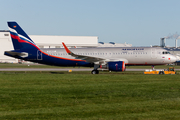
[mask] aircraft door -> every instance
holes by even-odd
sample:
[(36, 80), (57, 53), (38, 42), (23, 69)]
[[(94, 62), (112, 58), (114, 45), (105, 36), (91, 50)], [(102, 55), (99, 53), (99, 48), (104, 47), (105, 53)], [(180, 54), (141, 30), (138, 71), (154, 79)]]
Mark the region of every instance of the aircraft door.
[(42, 60), (42, 52), (38, 50), (37, 51), (37, 60)]
[(157, 53), (155, 48), (152, 48), (151, 51), (151, 58), (155, 58), (153, 59), (157, 58)]

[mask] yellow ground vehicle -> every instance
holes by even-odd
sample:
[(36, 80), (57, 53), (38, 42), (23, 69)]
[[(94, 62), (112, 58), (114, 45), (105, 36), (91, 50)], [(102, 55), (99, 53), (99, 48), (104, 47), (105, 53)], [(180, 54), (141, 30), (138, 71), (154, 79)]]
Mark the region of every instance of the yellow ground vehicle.
[(163, 70), (146, 70), (145, 69), (144, 74), (176, 74), (175, 69), (174, 71), (174, 67), (169, 67), (166, 71), (165, 69)]

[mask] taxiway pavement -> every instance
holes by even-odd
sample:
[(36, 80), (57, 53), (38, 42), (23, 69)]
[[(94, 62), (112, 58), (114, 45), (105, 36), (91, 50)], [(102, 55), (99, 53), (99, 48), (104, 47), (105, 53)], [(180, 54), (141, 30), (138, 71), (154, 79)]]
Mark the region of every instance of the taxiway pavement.
[[(94, 69), (92, 68), (0, 68), (0, 71), (70, 71), (68, 70), (77, 71), (91, 71)], [(145, 69), (126, 69), (126, 71), (145, 71)], [(180, 69), (175, 69), (176, 71), (179, 70), (180, 70)], [(98, 69), (101, 71), (104, 71), (100, 69)]]

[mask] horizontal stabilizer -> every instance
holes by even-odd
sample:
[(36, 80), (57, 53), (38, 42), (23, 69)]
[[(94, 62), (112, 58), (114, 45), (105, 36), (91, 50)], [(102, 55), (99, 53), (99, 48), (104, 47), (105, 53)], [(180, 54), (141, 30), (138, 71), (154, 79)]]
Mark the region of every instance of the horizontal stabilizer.
[(25, 58), (23, 57), (28, 57), (28, 53), (24, 52), (20, 52), (10, 51), (6, 51), (5, 50), (4, 55), (9, 55), (14, 56), (21, 57)]

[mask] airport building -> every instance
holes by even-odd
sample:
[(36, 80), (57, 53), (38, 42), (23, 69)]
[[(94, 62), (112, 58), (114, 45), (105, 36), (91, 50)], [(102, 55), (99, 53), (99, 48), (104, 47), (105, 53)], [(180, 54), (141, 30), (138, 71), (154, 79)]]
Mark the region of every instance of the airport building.
[(177, 40), (180, 39), (180, 36), (178, 36), (175, 40), (175, 47), (167, 47), (165, 42), (166, 38), (166, 37), (160, 39), (160, 47), (162, 47), (167, 50), (172, 54), (174, 55), (179, 59), (178, 64), (180, 64), (180, 45), (178, 48)]
[(132, 44), (122, 43), (123, 44), (119, 43), (109, 42), (110, 43), (99, 42), (98, 45), (98, 47), (132, 47)]
[[(62, 42), (63, 42), (70, 48), (88, 47), (130, 47), (133, 45), (129, 44), (125, 44), (127, 43), (122, 44), (111, 42), (107, 43), (99, 42), (98, 44), (98, 37), (96, 36), (58, 36), (40, 35), (29, 35), (29, 36), (36, 44), (39, 48), (63, 48)], [(9, 51), (14, 49), (13, 46), (9, 31), (7, 30), (1, 30), (0, 33), (0, 63), (3, 62), (13, 63), (17, 63), (18, 61), (17, 59), (9, 57), (4, 55), (4, 51)]]

